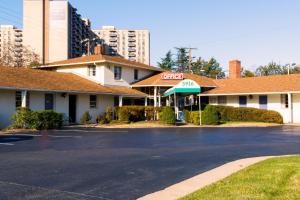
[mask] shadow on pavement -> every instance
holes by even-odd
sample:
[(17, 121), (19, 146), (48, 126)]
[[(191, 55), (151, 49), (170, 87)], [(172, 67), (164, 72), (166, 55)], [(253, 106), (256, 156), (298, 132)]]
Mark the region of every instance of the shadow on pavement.
[(33, 136), (19, 135), (2, 135), (4, 136), (0, 136), (0, 143), (7, 143), (21, 141), (28, 140), (32, 140), (33, 138)]

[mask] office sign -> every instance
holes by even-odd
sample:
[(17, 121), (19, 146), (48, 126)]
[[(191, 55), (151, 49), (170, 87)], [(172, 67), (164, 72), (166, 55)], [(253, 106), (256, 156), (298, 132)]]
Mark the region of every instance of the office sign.
[(164, 73), (161, 75), (161, 79), (164, 80), (183, 80), (184, 78), (184, 77), (183, 73)]

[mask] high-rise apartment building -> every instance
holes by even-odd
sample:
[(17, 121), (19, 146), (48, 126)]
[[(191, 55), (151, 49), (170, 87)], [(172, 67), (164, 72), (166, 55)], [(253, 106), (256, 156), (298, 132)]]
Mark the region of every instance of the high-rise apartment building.
[(5, 59), (12, 59), (10, 64), (13, 64), (19, 60), (20, 59), (22, 59), (22, 53), (23, 47), (22, 49), (23, 38), (22, 31), (21, 29), (17, 29), (15, 26), (11, 25), (1, 25), (0, 28), (0, 56), (1, 58), (6, 57)]
[(122, 56), (127, 59), (147, 64), (150, 64), (150, 34), (148, 30), (119, 30), (112, 26), (104, 26), (99, 30), (93, 30), (94, 33), (102, 40), (105, 45), (105, 54), (112, 55), (118, 55)]
[(85, 53), (86, 51), (85, 39), (89, 38), (92, 32), (90, 29), (90, 21), (87, 19), (82, 19), (80, 14), (77, 13), (77, 9), (72, 6), (67, 0), (23, 0), (23, 23), (24, 45), (39, 54), (42, 63), (46, 63), (78, 57)]

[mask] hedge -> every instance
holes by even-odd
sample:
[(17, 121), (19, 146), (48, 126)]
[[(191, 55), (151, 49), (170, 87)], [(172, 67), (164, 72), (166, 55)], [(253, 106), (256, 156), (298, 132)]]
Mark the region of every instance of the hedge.
[(166, 124), (170, 124), (172, 125), (176, 123), (176, 119), (174, 110), (172, 109), (174, 108), (168, 107), (163, 107), (162, 112), (160, 114), (160, 121)]
[(23, 128), (27, 129), (27, 128), (40, 130), (47, 129), (61, 128), (63, 124), (64, 119), (63, 114), (54, 112), (54, 111), (49, 110), (41, 111), (31, 111), (30, 109), (26, 108), (18, 108), (15, 114), (13, 115), (12, 120), (12, 127), (15, 128)]
[(117, 107), (116, 110), (117, 116), (119, 121), (129, 122), (133, 122), (147, 120), (155, 120), (157, 115), (162, 109), (161, 107), (145, 106), (123, 106), (121, 107)]
[[(274, 111), (258, 109), (254, 108), (245, 108), (225, 106), (217, 106), (207, 105), (203, 112), (202, 113), (202, 123), (207, 125), (216, 124), (222, 123), (230, 121), (243, 122), (261, 122), (272, 123), (283, 124), (283, 119), (279, 112)], [(193, 111), (189, 112), (189, 119), (188, 123), (193, 123), (191, 124), (199, 125), (200, 121), (199, 115), (199, 111)]]

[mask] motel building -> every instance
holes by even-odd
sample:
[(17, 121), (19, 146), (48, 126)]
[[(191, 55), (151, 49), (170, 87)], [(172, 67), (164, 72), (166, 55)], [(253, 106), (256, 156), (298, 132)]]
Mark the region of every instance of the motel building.
[(241, 78), (241, 63), (237, 59), (229, 62), (229, 78), (217, 80), (193, 74), (166, 72), (159, 68), (127, 60), (122, 58), (100, 55), (91, 55), (52, 63), (32, 69), (0, 67), (0, 129), (10, 125), (12, 116), (18, 107), (26, 107), (32, 110), (52, 110), (64, 114), (70, 123), (79, 123), (80, 119), (84, 112), (89, 111), (95, 123), (97, 114), (104, 114), (107, 107), (130, 105), (146, 105), (158, 107), (165, 106), (170, 106), (174, 107), (177, 119), (183, 120), (183, 109), (198, 109), (207, 104), (240, 107), (250, 107), (277, 111), (282, 115), (285, 123), (300, 123), (300, 75), (279, 75), (264, 77)]

